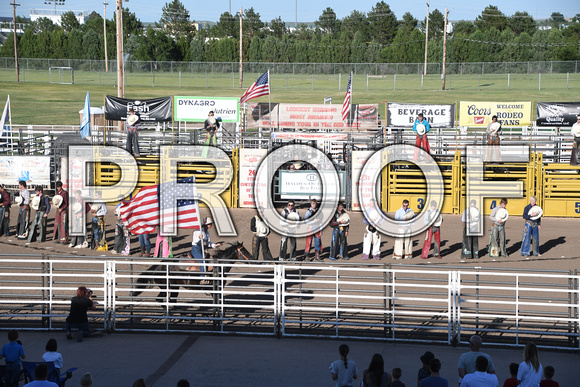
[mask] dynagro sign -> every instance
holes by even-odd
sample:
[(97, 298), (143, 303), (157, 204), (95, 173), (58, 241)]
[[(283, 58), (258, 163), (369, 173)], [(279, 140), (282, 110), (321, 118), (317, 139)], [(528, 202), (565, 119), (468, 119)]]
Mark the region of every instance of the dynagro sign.
[(200, 97), (174, 96), (174, 121), (184, 121), (203, 122), (207, 119), (209, 111), (213, 111), (215, 117), (220, 117), (223, 122), (239, 122), (239, 98), (207, 97)]
[(530, 126), (532, 123), (532, 102), (473, 102), (461, 101), (459, 110), (460, 126), (477, 127), (486, 127), (491, 121), (492, 115), (497, 115), (499, 121), (504, 127), (515, 126)]

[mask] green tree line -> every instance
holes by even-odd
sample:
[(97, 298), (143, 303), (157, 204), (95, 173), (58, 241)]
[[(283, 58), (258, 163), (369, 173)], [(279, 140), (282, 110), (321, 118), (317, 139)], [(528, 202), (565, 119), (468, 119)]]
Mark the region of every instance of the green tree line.
[[(234, 15), (224, 12), (215, 25), (195, 31), (189, 12), (179, 0), (173, 0), (163, 6), (160, 21), (145, 29), (142, 22), (127, 9), (123, 9), (124, 51), (136, 60), (157, 61), (235, 62), (239, 60), (240, 16), (242, 20), (242, 60), (254, 62), (317, 63), (422, 63), (424, 59), (426, 18), (420, 22), (408, 11), (399, 20), (384, 1), (377, 2), (368, 12), (354, 11), (340, 20), (330, 6), (324, 10), (311, 28), (303, 23), (290, 30), (279, 17), (265, 23), (252, 7)], [(580, 23), (578, 14), (568, 26), (560, 12), (552, 12), (552, 17), (540, 25), (526, 12), (518, 12), (510, 16), (504, 14), (495, 6), (490, 5), (473, 21), (461, 21), (454, 24), (447, 41), (447, 62), (478, 62), (563, 61), (580, 59)], [(18, 36), (19, 58), (90, 59), (104, 59), (103, 18), (94, 11), (81, 26), (72, 12), (63, 14), (60, 26), (45, 18), (29, 23), (23, 34)], [(428, 62), (441, 62), (443, 54), (444, 15), (436, 8), (429, 16)], [(115, 17), (106, 21), (107, 47), (109, 59), (116, 59)], [(14, 54), (13, 37), (9, 37), (0, 51), (0, 56), (9, 57)]]

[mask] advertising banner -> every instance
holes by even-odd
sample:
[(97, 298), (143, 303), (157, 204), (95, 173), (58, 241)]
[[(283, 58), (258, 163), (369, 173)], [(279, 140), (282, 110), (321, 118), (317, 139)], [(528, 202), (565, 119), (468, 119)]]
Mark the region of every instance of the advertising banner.
[(255, 208), (254, 191), (254, 183), (256, 172), (261, 161), (267, 154), (267, 149), (251, 149), (241, 148), (239, 155), (239, 207), (246, 208)]
[(235, 123), (239, 122), (239, 98), (205, 97), (174, 96), (174, 121), (181, 121), (203, 122), (207, 119), (209, 111), (214, 111), (214, 117), (221, 117), (222, 122), (231, 122)]
[[(280, 171), (280, 194), (283, 199), (307, 200), (313, 198), (321, 200), (322, 196), (322, 185), (320, 177), (316, 170), (308, 170), (304, 171), (298, 170), (293, 171)], [(346, 190), (345, 181), (345, 171), (339, 171), (339, 183), (341, 187), (341, 200), (344, 200)]]
[(455, 123), (455, 105), (437, 105), (423, 104), (401, 103), (387, 103), (387, 114), (386, 127), (412, 127), (417, 118), (418, 113), (422, 113), (429, 123), (432, 128), (453, 128)]
[(171, 97), (165, 97), (141, 100), (120, 98), (107, 95), (105, 99), (105, 120), (125, 121), (129, 113), (129, 109), (133, 108), (136, 114), (139, 114), (142, 123), (172, 121), (171, 101)]
[(50, 156), (3, 156), (0, 160), (0, 183), (7, 187), (14, 188), (18, 186), (18, 182), (22, 180), (26, 182), (28, 187), (32, 187), (39, 185), (45, 188), (50, 188)]
[(381, 184), (380, 177), (378, 182), (374, 181), (369, 181), (359, 182), (360, 175), (363, 168), (369, 159), (376, 151), (353, 151), (352, 154), (352, 210), (361, 211), (360, 203), (359, 198), (359, 183), (362, 183), (365, 190), (370, 190), (371, 193), (373, 188)]
[(359, 129), (378, 130), (378, 104), (351, 105), (352, 113), (352, 122), (342, 120), (341, 110), (343, 105), (335, 104), (289, 104), (285, 103), (271, 104), (271, 112), (267, 111), (269, 107), (267, 103), (249, 104), (251, 110), (247, 115), (247, 128), (271, 127), (275, 130), (288, 128), (308, 130), (331, 129), (344, 131), (348, 131), (349, 127), (353, 129)]
[(532, 122), (532, 102), (471, 102), (461, 101), (459, 115), (461, 126), (474, 127), (486, 127), (491, 121), (492, 115), (497, 115), (499, 121), (503, 127), (520, 126), (530, 126)]
[(577, 121), (577, 115), (580, 114), (580, 102), (538, 102), (537, 105), (536, 126), (559, 126), (572, 127)]

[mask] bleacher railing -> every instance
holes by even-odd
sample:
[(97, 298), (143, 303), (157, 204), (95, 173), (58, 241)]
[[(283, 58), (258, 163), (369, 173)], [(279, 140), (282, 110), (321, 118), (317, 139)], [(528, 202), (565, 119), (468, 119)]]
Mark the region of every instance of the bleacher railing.
[[(72, 297), (80, 284), (92, 288), (99, 303), (97, 310), (89, 312), (92, 328), (118, 331), (185, 332), (338, 338), (390, 341), (418, 341), (454, 344), (465, 341), (474, 333), (483, 335), (488, 345), (520, 346), (525, 341), (533, 341), (544, 347), (572, 350), (579, 350), (579, 276), (577, 271), (547, 271), (450, 268), (379, 264), (362, 265), (353, 263), (328, 265), (301, 262), (282, 265), (257, 261), (246, 264), (207, 262), (215, 268), (213, 274), (203, 277), (198, 273), (178, 270), (179, 260), (103, 260), (99, 257), (23, 256), (15, 258), (0, 257), (0, 328), (28, 330), (62, 330)], [(210, 281), (208, 286), (200, 284), (201, 279)]]

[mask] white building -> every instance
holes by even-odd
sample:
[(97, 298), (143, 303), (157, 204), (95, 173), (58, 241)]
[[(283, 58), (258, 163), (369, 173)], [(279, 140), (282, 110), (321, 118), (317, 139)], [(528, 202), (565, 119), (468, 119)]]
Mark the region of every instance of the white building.
[(40, 18), (45, 17), (51, 20), (54, 24), (60, 25), (62, 15), (67, 12), (73, 12), (80, 24), (84, 24), (89, 15), (89, 11), (82, 11), (74, 10), (64, 11), (53, 9), (30, 9), (30, 20), (35, 21)]

